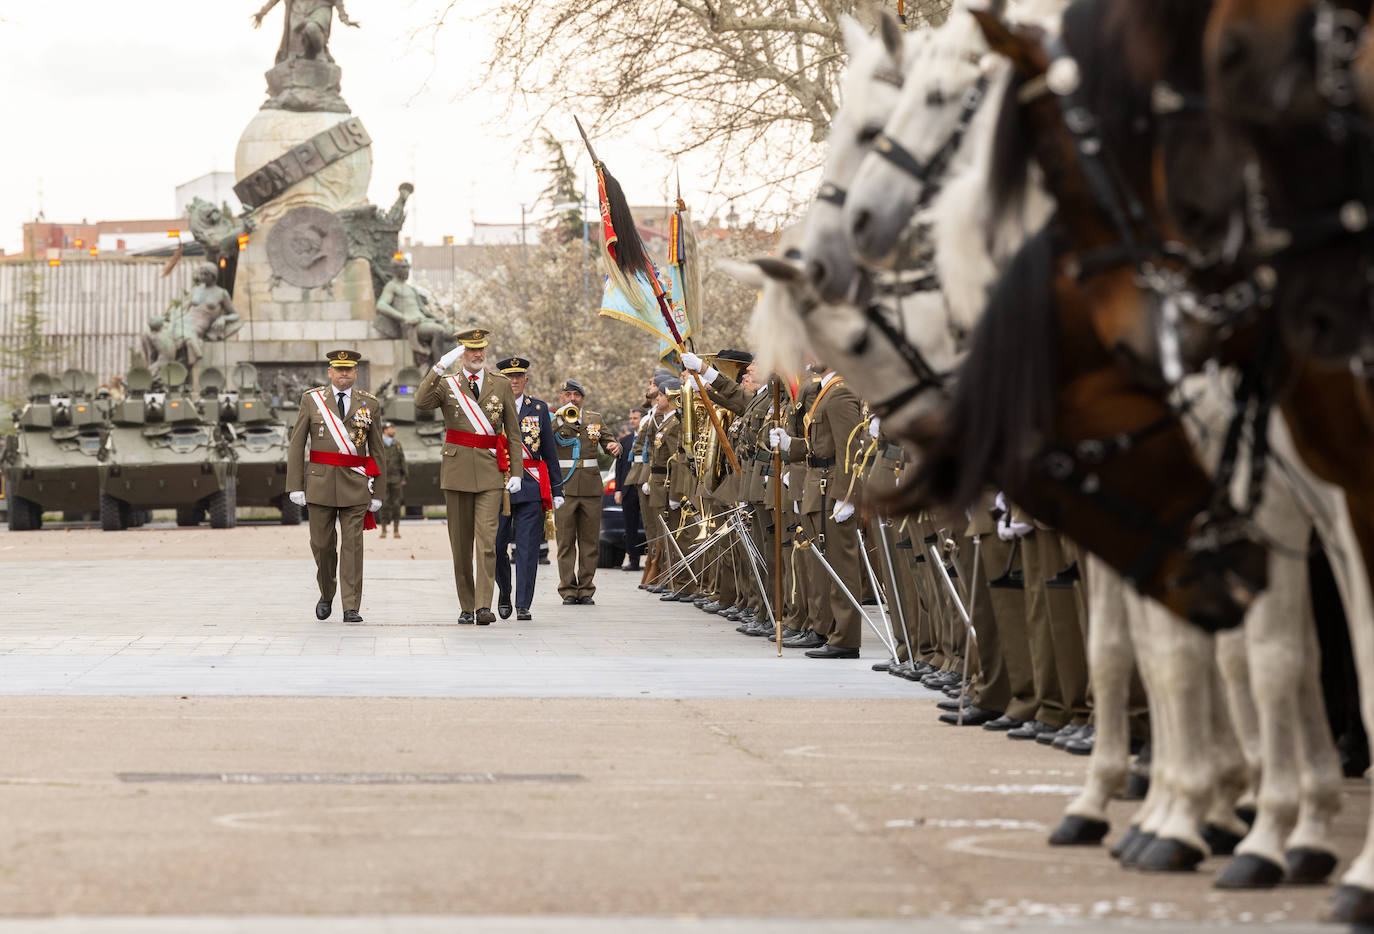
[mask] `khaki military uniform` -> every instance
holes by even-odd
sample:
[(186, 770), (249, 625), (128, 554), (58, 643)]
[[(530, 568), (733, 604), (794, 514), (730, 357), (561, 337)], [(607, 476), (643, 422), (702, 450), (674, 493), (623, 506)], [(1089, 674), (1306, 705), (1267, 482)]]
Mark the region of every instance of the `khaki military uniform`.
[(784, 626), (799, 632), (812, 628), (812, 621), (827, 618), (828, 610), (823, 606), (825, 592), (820, 579), (826, 574), (807, 553), (807, 549), (795, 546), (799, 535), (801, 540), (807, 539), (807, 527), (801, 515), (801, 507), (806, 488), (807, 469), (804, 444), (801, 439), (804, 431), (804, 419), (820, 388), (818, 379), (809, 378), (803, 382), (782, 426), (793, 439), (793, 446), (785, 456), (784, 476), (783, 517), (784, 528), (790, 531), (784, 536), (789, 546), (788, 578), (784, 583), (784, 589), (791, 603), (784, 617)]
[(650, 534), (659, 541), (657, 576), (651, 581), (676, 591), (675, 583), (686, 574), (681, 568), (674, 574), (668, 574), (669, 567), (678, 560), (677, 549), (667, 541), (681, 521), (681, 509), (669, 509), (669, 503), (677, 497), (670, 495), (671, 472), (670, 465), (680, 459), (681, 437), (681, 423), (676, 411), (670, 411), (659, 424), (649, 442), (652, 446), (648, 483), (650, 487), (649, 502), (649, 514), (653, 517), (654, 529)]
[[(494, 588), (495, 542), (507, 476), (523, 476), (519, 419), (510, 382), (504, 375), (485, 370), (476, 403), (497, 433), (515, 441), (509, 445), (509, 475), (499, 469), (495, 449), (463, 446), (446, 440), (442, 449), (440, 485), (444, 492), (456, 587), (462, 611), (469, 612), (490, 607)], [(416, 408), (423, 411), (441, 409), (446, 431), (479, 432), (453, 394), (452, 383), (433, 367), (422, 381), (415, 395)], [(466, 371), (460, 367), (455, 373), (464, 392), (471, 401)]]
[[(286, 490), (305, 492), (309, 511), (311, 549), (316, 562), (320, 601), (331, 604), (337, 587), (341, 588), (344, 611), (360, 609), (363, 574), (363, 531), (367, 512), (375, 490), (384, 490), (387, 476), (384, 456), (377, 464), (379, 474), (373, 479), (352, 468), (309, 462), (309, 451), (350, 454), (340, 450), (312, 396), (322, 391), (331, 412), (336, 411), (336, 392), (331, 385), (308, 391), (301, 399), (298, 418), (291, 435), (287, 466)], [(360, 456), (378, 458), (383, 448), (381, 432), (381, 405), (375, 396), (353, 387), (349, 409), (342, 421)]]
[(556, 544), (560, 581), (558, 592), (564, 598), (591, 598), (595, 592), (594, 577), (598, 566), (601, 518), (604, 489), (597, 454), (615, 439), (606, 431), (601, 414), (583, 409), (577, 427), (560, 422), (553, 429), (562, 475), (564, 504), (555, 511)]
[(648, 496), (642, 493), (643, 485), (649, 482), (655, 435), (665, 416), (660, 416), (655, 410), (650, 410), (643, 417), (632, 448), (632, 463), (626, 477), (626, 483), (640, 499), (640, 508), (646, 536), (645, 562), (639, 586), (646, 587), (652, 584), (657, 578), (661, 553), (664, 544), (657, 532), (657, 523), (650, 509)]
[(385, 495), (382, 499), (383, 504), (378, 517), (382, 537), (386, 537), (386, 525), (391, 522), (394, 526), (395, 537), (399, 537), (399, 521), (404, 510), (404, 490), (407, 479), (407, 465), (404, 451), (401, 442), (393, 437), (391, 444), (382, 448), (386, 462), (386, 481)]
[[(836, 502), (855, 499), (852, 481), (853, 467), (861, 446), (853, 431), (862, 419), (859, 398), (846, 386), (843, 378), (836, 375), (823, 382), (803, 425), (806, 450), (807, 476), (802, 505), (808, 536), (821, 545), (825, 558), (855, 599), (862, 592), (862, 570), (857, 531), (859, 522), (857, 513), (841, 524), (830, 515)], [(813, 621), (811, 627), (836, 648), (859, 649), (862, 637), (862, 615), (826, 570), (818, 565), (809, 570), (816, 580), (824, 582), (829, 621)]]

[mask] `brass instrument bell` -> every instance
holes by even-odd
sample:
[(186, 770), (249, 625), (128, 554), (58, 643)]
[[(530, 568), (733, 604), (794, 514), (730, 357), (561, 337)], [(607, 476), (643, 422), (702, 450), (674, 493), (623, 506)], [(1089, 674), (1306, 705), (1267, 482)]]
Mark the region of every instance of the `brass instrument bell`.
[(555, 411), (555, 421), (559, 424), (574, 428), (580, 426), (580, 411), (575, 403), (569, 402)]

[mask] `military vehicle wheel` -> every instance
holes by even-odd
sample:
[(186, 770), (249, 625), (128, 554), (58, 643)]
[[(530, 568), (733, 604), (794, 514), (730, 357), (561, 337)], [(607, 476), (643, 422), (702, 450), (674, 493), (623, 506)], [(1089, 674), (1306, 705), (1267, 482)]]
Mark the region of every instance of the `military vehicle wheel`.
[(217, 529), (225, 529), (234, 527), (235, 523), (236, 497), (236, 479), (231, 477), (226, 479), (225, 488), (210, 495), (205, 501), (211, 527)]
[(282, 525), (299, 525), (302, 519), (302, 508), (290, 500), (288, 495), (284, 495), (278, 500), (278, 505), (281, 515), (280, 521)]
[(7, 521), (9, 530), (14, 531), (28, 531), (40, 529), (42, 524), (42, 508), (40, 504), (20, 497), (15, 497), (10, 501)]
[(620, 566), (624, 553), (622, 549), (614, 545), (602, 541), (599, 545), (599, 553), (598, 568), (616, 568)]
[(192, 505), (194, 506), (176, 507), (176, 523), (178, 527), (191, 527), (198, 526), (202, 520), (203, 516), (203, 509), (198, 505)]
[(142, 528), (147, 522), (151, 521), (151, 510), (134, 509), (131, 507), (126, 514), (126, 525), (131, 528)]
[(118, 531), (126, 528), (129, 508), (127, 504), (103, 492), (100, 497), (100, 519), (102, 531)]

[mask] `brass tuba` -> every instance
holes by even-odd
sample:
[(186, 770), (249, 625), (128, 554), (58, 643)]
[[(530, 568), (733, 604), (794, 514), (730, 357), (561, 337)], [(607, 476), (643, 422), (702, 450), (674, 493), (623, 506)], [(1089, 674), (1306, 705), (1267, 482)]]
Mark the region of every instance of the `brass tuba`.
[(575, 403), (569, 402), (555, 411), (554, 416), (555, 425), (565, 425), (571, 428), (576, 428), (580, 426), (580, 411)]

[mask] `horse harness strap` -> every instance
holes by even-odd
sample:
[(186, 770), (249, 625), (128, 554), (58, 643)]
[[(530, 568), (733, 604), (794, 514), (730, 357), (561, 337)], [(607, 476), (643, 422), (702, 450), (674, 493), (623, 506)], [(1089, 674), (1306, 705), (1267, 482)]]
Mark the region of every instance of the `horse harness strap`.
[(888, 134), (880, 133), (874, 140), (874, 151), (906, 174), (926, 185), (916, 206), (916, 211), (929, 205), (939, 191), (949, 163), (962, 144), (963, 139), (986, 94), (990, 77), (984, 71), (966, 92), (957, 121), (949, 136), (924, 163)]
[(847, 191), (843, 189), (831, 182), (826, 181), (822, 183), (816, 197), (817, 201), (828, 203), (838, 207), (843, 207), (847, 198)]

